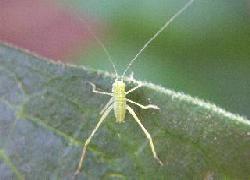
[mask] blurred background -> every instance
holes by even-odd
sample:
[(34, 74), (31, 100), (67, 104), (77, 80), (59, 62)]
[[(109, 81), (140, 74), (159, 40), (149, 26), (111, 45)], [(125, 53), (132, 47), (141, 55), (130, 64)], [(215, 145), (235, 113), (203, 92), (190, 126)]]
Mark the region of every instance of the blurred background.
[[(250, 0), (196, 0), (193, 5), (189, 8), (168, 27), (141, 55), (128, 73), (134, 72), (134, 77), (139, 80), (145, 80), (158, 84), (176, 91), (180, 91), (213, 103), (227, 110), (250, 118)], [(20, 47), (25, 48), (49, 58), (73, 64), (78, 64), (97, 69), (112, 71), (112, 68), (102, 48), (96, 41), (90, 31), (95, 34), (103, 41), (120, 73), (143, 45), (171, 16), (185, 4), (188, 0), (129, 0), (123, 1), (111, 0), (107, 1), (93, 0), (89, 1), (83, 0), (0, 0), (0, 41), (8, 42)]]

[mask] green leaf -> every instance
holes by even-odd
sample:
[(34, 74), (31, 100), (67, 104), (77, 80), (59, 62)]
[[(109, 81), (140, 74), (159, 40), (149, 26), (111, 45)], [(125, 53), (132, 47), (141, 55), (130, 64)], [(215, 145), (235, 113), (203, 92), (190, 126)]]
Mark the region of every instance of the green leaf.
[[(84, 164), (84, 169), (77, 178), (82, 179), (210, 179), (250, 179), (250, 121), (244, 118), (225, 111), (211, 104), (181, 93), (177, 93), (162, 87), (144, 82), (144, 86), (133, 93), (130, 98), (143, 104), (151, 103), (156, 104), (162, 109), (158, 110), (143, 110), (133, 106), (138, 116), (153, 138), (156, 150), (165, 166), (160, 166), (153, 157), (147, 140), (142, 131), (130, 115), (126, 115), (126, 123), (116, 123), (112, 112), (100, 128), (90, 144)], [(99, 88), (105, 91), (110, 91), (113, 77), (107, 73), (70, 65), (54, 63), (32, 54), (5, 44), (0, 44), (0, 169), (1, 179), (71, 179), (78, 164), (81, 152), (82, 145), (93, 129), (100, 118), (99, 111), (109, 99), (109, 97), (92, 93), (88, 81), (93, 82)], [(127, 81), (129, 88), (133, 87), (136, 83)]]

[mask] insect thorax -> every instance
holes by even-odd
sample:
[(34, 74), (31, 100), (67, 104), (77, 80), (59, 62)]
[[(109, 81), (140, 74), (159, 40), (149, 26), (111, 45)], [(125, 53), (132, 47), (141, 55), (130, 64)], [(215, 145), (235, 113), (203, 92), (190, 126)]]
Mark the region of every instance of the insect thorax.
[(112, 91), (114, 94), (114, 96), (119, 95), (123, 95), (125, 98), (125, 83), (123, 81), (119, 81), (117, 80), (113, 83), (112, 87)]
[(112, 88), (112, 89), (114, 100), (114, 110), (117, 123), (118, 122), (124, 122), (125, 118), (126, 107), (125, 88), (125, 83), (123, 81), (119, 81), (117, 80), (113, 83)]

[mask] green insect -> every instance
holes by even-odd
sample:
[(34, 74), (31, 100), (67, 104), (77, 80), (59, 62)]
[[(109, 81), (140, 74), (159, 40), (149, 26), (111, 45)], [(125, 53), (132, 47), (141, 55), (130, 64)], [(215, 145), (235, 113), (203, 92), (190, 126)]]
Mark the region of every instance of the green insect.
[(159, 158), (155, 150), (154, 144), (151, 135), (143, 125), (133, 109), (129, 105), (130, 103), (138, 106), (144, 109), (159, 109), (159, 107), (155, 105), (151, 104), (145, 106), (126, 98), (126, 95), (134, 91), (143, 85), (139, 84), (135, 87), (125, 92), (126, 85), (124, 82), (124, 76), (128, 70), (132, 65), (137, 58), (150, 43), (177, 17), (189, 7), (195, 0), (190, 0), (174, 15), (149, 39), (136, 55), (130, 62), (126, 68), (121, 76), (118, 75), (116, 68), (108, 52), (102, 43), (98, 38), (94, 36), (95, 38), (102, 47), (108, 56), (111, 63), (113, 67), (116, 77), (115, 81), (112, 85), (112, 92), (104, 92), (96, 90), (96, 86), (92, 83), (90, 83), (93, 89), (93, 92), (96, 93), (111, 96), (111, 98), (101, 111), (101, 117), (95, 128), (94, 128), (92, 132), (85, 142), (80, 159), (77, 170), (75, 171), (75, 175), (79, 174), (81, 170), (86, 153), (88, 145), (100, 126), (111, 111), (114, 110), (115, 118), (116, 118), (116, 122), (120, 123), (125, 122), (125, 115), (127, 110), (131, 114), (142, 130), (146, 136), (149, 141), (150, 146), (153, 156), (160, 165), (163, 165), (163, 162)]

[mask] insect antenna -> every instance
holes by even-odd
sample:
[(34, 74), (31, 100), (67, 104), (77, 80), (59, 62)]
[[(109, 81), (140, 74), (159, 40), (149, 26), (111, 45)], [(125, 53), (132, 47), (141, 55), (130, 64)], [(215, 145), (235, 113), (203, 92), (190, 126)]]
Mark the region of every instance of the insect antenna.
[(88, 32), (96, 41), (102, 48), (108, 59), (108, 60), (111, 64), (115, 73), (116, 79), (120, 78), (119, 77), (118, 73), (117, 72), (116, 67), (113, 61), (109, 52), (102, 41), (101, 42), (100, 38), (98, 38), (96, 34), (93, 32), (91, 27), (86, 20), (81, 17), (82, 16), (77, 13), (76, 16), (77, 14), (78, 20), (79, 20), (85, 24), (86, 26), (86, 28)]
[(100, 46), (101, 46), (105, 53), (108, 58), (108, 59), (112, 66), (116, 76), (116, 78), (117, 80), (119, 76), (118, 75), (115, 64), (114, 63), (109, 52), (102, 41), (94, 34), (96, 33), (93, 33), (90, 29), (89, 25), (86, 25), (89, 33), (91, 34)]
[(172, 22), (188, 8), (194, 1), (195, 0), (191, 0), (189, 1), (178, 11), (167, 21), (166, 22), (152, 37), (148, 40), (135, 56), (129, 63), (125, 70), (124, 71), (121, 77), (121, 79), (123, 79), (125, 75), (129, 68), (130, 68), (137, 58), (147, 47), (162, 31), (166, 29), (171, 22)]

